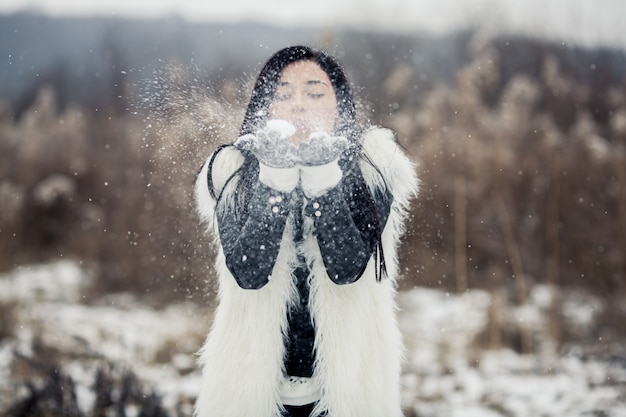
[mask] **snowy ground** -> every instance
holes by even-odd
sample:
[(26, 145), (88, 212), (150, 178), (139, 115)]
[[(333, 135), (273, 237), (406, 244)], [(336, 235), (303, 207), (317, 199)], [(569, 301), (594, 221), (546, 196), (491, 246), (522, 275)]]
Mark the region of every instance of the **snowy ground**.
[[(417, 288), (400, 294), (400, 320), (407, 348), (403, 398), (406, 415), (424, 417), (435, 416), (492, 417), (583, 416), (626, 417), (626, 362), (621, 354), (621, 362), (582, 355), (583, 347), (571, 347), (568, 355), (557, 355), (546, 329), (546, 317), (552, 292), (546, 287), (534, 287), (525, 309), (508, 310), (508, 320), (524, 323), (533, 335), (535, 355), (521, 355), (507, 349), (485, 350), (474, 343), (476, 335), (484, 331), (491, 300), (489, 293), (471, 290), (460, 297), (439, 291)], [(173, 305), (158, 311), (127, 295), (111, 296), (90, 305), (83, 304), (83, 288), (88, 282), (87, 274), (75, 263), (66, 261), (48, 265), (23, 267), (9, 274), (0, 275), (0, 303), (16, 305), (15, 336), (0, 339), (0, 413), (13, 401), (25, 392), (15, 365), (16, 352), (24, 356), (32, 354), (33, 341), (38, 340), (62, 353), (64, 369), (76, 383), (78, 402), (85, 411), (93, 408), (94, 365), (103, 359), (130, 369), (161, 396), (166, 408), (190, 416), (191, 405), (198, 390), (199, 375), (194, 365), (196, 351), (209, 327), (210, 312), (190, 303)], [(565, 320), (572, 326), (592, 326), (594, 317), (601, 305), (592, 297), (564, 299)]]

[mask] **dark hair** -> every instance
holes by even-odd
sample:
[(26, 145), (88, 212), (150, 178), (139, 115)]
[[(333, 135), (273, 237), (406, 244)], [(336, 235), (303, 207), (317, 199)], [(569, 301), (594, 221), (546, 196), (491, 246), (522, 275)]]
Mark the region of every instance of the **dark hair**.
[(267, 61), (257, 77), (245, 115), (240, 133), (241, 135), (253, 133), (267, 122), (269, 107), (274, 97), (278, 80), (285, 67), (295, 62), (302, 61), (311, 61), (317, 63), (330, 79), (337, 100), (338, 122), (334, 133), (356, 141), (358, 133), (354, 100), (348, 80), (340, 64), (329, 54), (304, 46), (291, 46), (278, 51)]
[[(274, 97), (279, 77), (286, 66), (297, 61), (314, 61), (327, 73), (333, 87), (337, 101), (338, 121), (334, 134), (345, 136), (354, 143), (354, 147), (340, 159), (340, 166), (344, 172), (343, 189), (344, 198), (348, 201), (353, 219), (376, 259), (376, 277), (378, 281), (386, 271), (381, 239), (382, 227), (373, 196), (367, 186), (357, 161), (361, 158), (371, 165), (380, 173), (378, 169), (362, 151), (359, 141), (361, 131), (357, 125), (355, 104), (349, 83), (345, 73), (339, 63), (332, 57), (326, 53), (312, 49), (306, 46), (291, 46), (283, 49), (274, 54), (266, 63), (260, 72), (255, 83), (242, 125), (240, 135), (253, 134), (266, 123), (269, 117), (269, 107)], [(258, 178), (258, 160), (247, 150), (244, 154), (244, 163), (226, 182), (238, 177), (235, 202), (235, 209), (241, 219), (247, 218), (248, 204), (252, 195), (254, 185)], [(212, 180), (212, 166), (208, 171), (209, 190), (218, 203), (222, 195), (215, 196)], [(379, 191), (388, 198), (392, 198), (387, 187)]]

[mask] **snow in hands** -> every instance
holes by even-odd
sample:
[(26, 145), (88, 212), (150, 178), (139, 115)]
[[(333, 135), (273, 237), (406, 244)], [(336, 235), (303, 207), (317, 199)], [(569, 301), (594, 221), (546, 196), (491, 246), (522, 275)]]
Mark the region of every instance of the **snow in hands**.
[(242, 136), (235, 142), (235, 146), (242, 150), (248, 151), (254, 154), (261, 163), (276, 168), (289, 168), (297, 165), (306, 166), (324, 165), (336, 159), (344, 152), (350, 148), (350, 143), (345, 137), (332, 135), (324, 131), (316, 131), (310, 134), (308, 140), (298, 145), (293, 144), (290, 139), (296, 132), (296, 127), (287, 121), (278, 119), (273, 119), (268, 121), (265, 127), (259, 130), (254, 134), (249, 134)]

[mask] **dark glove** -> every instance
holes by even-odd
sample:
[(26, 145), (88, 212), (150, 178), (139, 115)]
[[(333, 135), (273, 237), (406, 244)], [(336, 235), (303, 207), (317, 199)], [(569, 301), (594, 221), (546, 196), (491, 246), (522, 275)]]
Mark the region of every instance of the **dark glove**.
[(344, 151), (350, 147), (350, 143), (345, 137), (334, 137), (325, 132), (316, 132), (311, 134), (308, 141), (300, 144), (297, 150), (297, 154), (303, 166), (313, 166), (324, 165), (339, 158)]
[(285, 121), (279, 120), (270, 120), (264, 128), (257, 131), (255, 135), (249, 134), (241, 137), (233, 144), (240, 149), (246, 150), (254, 154), (261, 164), (274, 168), (290, 168), (298, 165), (297, 147), (289, 142), (288, 138), (295, 133), (295, 129), (292, 125)]

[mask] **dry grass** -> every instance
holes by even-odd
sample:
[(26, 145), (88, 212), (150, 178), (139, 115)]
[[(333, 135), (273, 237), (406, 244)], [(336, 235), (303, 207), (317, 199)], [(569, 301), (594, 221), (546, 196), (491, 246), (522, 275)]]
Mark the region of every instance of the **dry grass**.
[(166, 417), (170, 415), (165, 409), (159, 396), (145, 388), (133, 372), (103, 360), (93, 370), (93, 385), (89, 387), (94, 398), (93, 402), (88, 409), (84, 409), (84, 404), (80, 405), (77, 390), (77, 383), (71, 375), (64, 370), (62, 353), (35, 340), (28, 355), (17, 353), (11, 366), (14, 379), (13, 383), (21, 388), (2, 411), (6, 417), (80, 417), (91, 416), (96, 417), (114, 415), (123, 416), (129, 413), (154, 417)]
[[(600, 83), (601, 78), (581, 78), (556, 49), (537, 42), (526, 45), (536, 64), (531, 70), (516, 70), (516, 50), (509, 50), (501, 40), (485, 41), (478, 38), (467, 41), (469, 61), (458, 73), (454, 83), (419, 90), (419, 101), (414, 96), (421, 75), (404, 62), (384, 73), (380, 85), (363, 86), (368, 95), (396, 104), (390, 113), (379, 113), (372, 120), (394, 128), (411, 157), (418, 161), (423, 191), (411, 214), (409, 229), (402, 246), (402, 264), (406, 267), (402, 286), (426, 285), (461, 291), (471, 287), (513, 291), (517, 305), (524, 305), (529, 287), (536, 283), (585, 288), (610, 299), (623, 295), (626, 288), (626, 92), (623, 84)], [(81, 108), (55, 109), (53, 89), (42, 89), (35, 104), (16, 121), (5, 107), (0, 113), (0, 269), (7, 270), (21, 263), (37, 262), (61, 256), (80, 258), (96, 275), (93, 294), (128, 290), (161, 301), (215, 295), (211, 264), (213, 249), (199, 226), (191, 201), (192, 184), (200, 165), (214, 147), (235, 137), (247, 88), (236, 87), (237, 80), (225, 80), (222, 91), (206, 88), (203, 80), (179, 68), (165, 73), (158, 91), (152, 92), (148, 109), (134, 91), (122, 91), (128, 102), (138, 101), (136, 112), (120, 111), (118, 102), (99, 102), (97, 113)], [(522, 351), (533, 348), (521, 335)], [(395, 62), (381, 50), (380, 61)]]
[(5, 339), (11, 338), (15, 333), (17, 322), (17, 308), (18, 306), (16, 301), (0, 301), (0, 343)]

